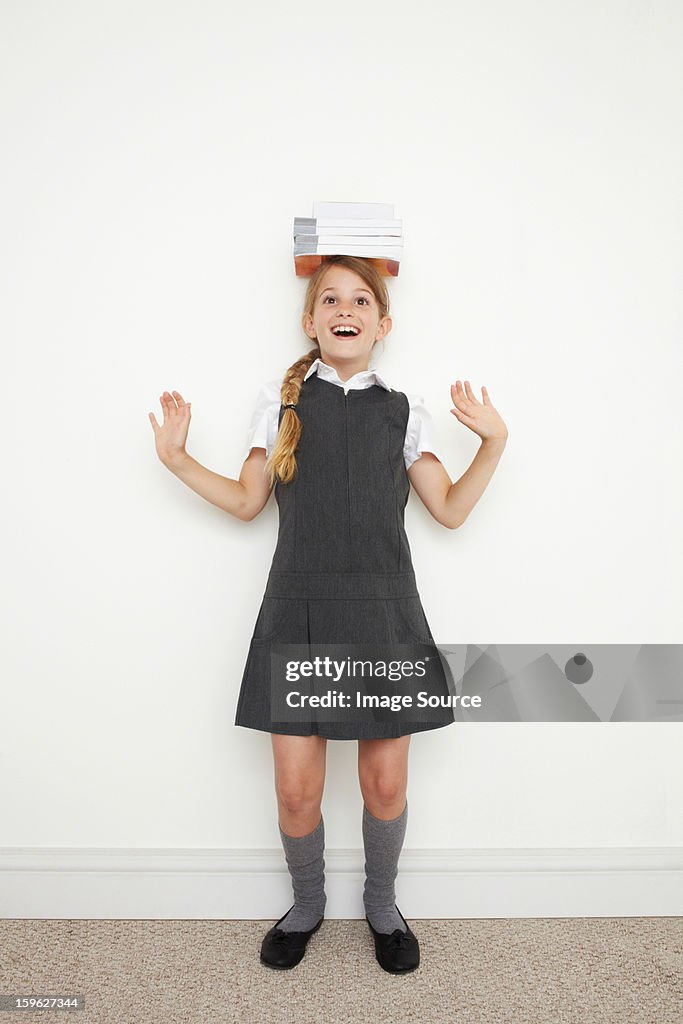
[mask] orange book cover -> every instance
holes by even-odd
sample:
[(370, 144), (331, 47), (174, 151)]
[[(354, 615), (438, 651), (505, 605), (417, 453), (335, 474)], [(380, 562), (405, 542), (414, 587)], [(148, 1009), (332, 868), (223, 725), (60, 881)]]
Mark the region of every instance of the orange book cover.
[[(314, 272), (323, 260), (329, 259), (328, 256), (319, 254), (302, 254), (294, 257), (295, 269), (296, 276), (301, 277), (310, 277)], [(369, 260), (381, 275), (394, 277), (398, 277), (400, 262), (395, 260), (383, 258), (371, 257), (362, 257)]]

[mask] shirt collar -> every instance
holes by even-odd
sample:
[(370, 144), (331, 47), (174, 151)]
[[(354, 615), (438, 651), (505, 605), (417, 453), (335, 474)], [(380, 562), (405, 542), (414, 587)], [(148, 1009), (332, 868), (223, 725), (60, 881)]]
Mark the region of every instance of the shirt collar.
[(344, 382), (339, 377), (336, 369), (326, 364), (318, 357), (314, 361), (303, 378), (304, 382), (315, 372), (323, 379), (347, 388), (357, 386), (365, 386), (369, 383), (375, 383), (388, 391), (392, 390), (376, 369), (371, 369), (360, 371)]

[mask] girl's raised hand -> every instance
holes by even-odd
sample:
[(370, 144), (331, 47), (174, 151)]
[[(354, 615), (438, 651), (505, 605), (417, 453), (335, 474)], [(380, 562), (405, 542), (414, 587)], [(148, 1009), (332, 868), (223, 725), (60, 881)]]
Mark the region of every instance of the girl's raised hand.
[(191, 403), (186, 403), (178, 391), (170, 393), (166, 391), (160, 397), (163, 414), (163, 424), (159, 425), (153, 413), (148, 414), (155, 436), (156, 451), (161, 461), (166, 462), (185, 452), (185, 446), (189, 428), (191, 412)]
[(451, 386), (451, 397), (455, 407), (449, 411), (484, 440), (506, 440), (508, 436), (506, 425), (491, 402), (486, 388), (482, 386), (483, 403), (478, 401), (470, 385), (469, 381), (465, 380), (465, 391), (458, 379), (455, 384)]

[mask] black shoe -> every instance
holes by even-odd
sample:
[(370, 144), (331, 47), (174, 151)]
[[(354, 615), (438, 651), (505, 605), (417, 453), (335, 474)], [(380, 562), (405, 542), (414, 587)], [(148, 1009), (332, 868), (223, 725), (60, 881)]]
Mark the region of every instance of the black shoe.
[(281, 969), (289, 969), (294, 967), (303, 959), (308, 941), (313, 934), (321, 927), (324, 914), (313, 928), (307, 931), (296, 931), (286, 932), (276, 926), (285, 918), (292, 908), (292, 906), (267, 933), (262, 941), (260, 957), (261, 962), (272, 968)]
[(397, 928), (391, 933), (380, 933), (375, 930), (366, 915), (367, 922), (374, 937), (376, 957), (379, 964), (387, 973), (402, 974), (415, 970), (420, 964), (420, 953), (418, 940), (408, 925), (397, 906), (397, 911), (407, 928), (405, 932)]

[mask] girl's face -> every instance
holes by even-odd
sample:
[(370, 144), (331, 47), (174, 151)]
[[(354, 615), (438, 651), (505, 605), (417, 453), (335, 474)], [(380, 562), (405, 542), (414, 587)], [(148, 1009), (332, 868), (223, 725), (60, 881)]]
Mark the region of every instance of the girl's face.
[[(389, 315), (381, 318), (376, 298), (362, 277), (346, 267), (332, 265), (321, 279), (313, 310), (313, 316), (307, 315), (303, 326), (307, 334), (313, 341), (317, 338), (323, 361), (350, 358), (356, 363), (365, 361), (366, 365), (375, 342), (386, 336), (391, 329), (392, 321)], [(339, 334), (334, 332), (344, 324), (357, 330)]]

